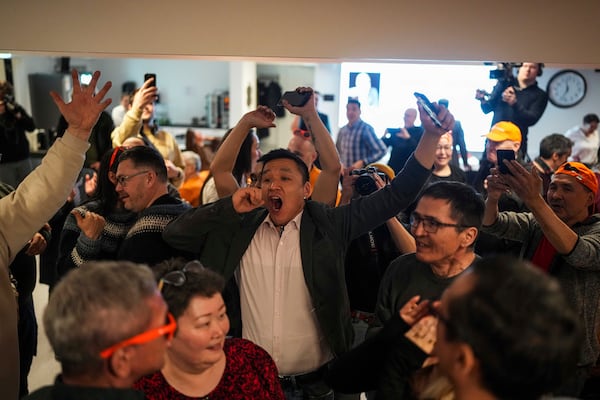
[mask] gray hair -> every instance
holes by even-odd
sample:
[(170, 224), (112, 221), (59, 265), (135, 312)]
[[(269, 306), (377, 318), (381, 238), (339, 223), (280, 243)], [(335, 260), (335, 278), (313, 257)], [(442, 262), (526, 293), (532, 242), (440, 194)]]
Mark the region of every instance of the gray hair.
[(184, 151), (182, 152), (182, 156), (185, 162), (192, 161), (194, 162), (195, 170), (197, 172), (201, 170), (202, 163), (200, 157), (196, 152), (187, 150), (189, 151)]
[(156, 294), (157, 286), (152, 272), (148, 266), (123, 261), (88, 262), (76, 270), (71, 271), (66, 277), (61, 280), (51, 294), (43, 319), (44, 327), (50, 343), (55, 353), (56, 359), (62, 364), (63, 372), (72, 371), (93, 370), (102, 366), (102, 360), (99, 354), (102, 350), (143, 331), (151, 324), (152, 313), (147, 300)]

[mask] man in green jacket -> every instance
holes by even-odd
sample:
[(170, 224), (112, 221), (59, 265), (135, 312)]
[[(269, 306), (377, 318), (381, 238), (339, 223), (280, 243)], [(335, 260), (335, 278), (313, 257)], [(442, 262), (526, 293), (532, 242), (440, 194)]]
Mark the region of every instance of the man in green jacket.
[[(297, 156), (287, 150), (275, 150), (262, 157), (263, 168), (259, 187), (242, 188), (229, 197), (206, 206), (189, 211), (167, 226), (162, 236), (171, 246), (196, 252), (203, 263), (223, 274), (227, 280), (235, 277), (234, 297), (229, 297), (228, 305), (233, 327), (242, 329), (241, 335), (266, 349), (276, 362), (285, 394), (303, 392), (305, 396), (327, 396), (331, 391), (322, 381), (323, 366), (335, 356), (349, 350), (353, 337), (345, 280), (344, 259), (350, 241), (394, 216), (412, 202), (429, 177), (439, 136), (454, 124), (454, 118), (445, 110), (441, 110), (437, 117), (442, 121), (442, 128), (437, 128), (426, 114), (421, 112), (422, 124), (426, 131), (404, 170), (386, 187), (368, 196), (357, 199), (346, 206), (334, 208), (306, 199), (311, 191), (306, 164)], [(286, 103), (286, 107), (294, 113), (295, 108)], [(310, 124), (323, 124), (320, 120)]]

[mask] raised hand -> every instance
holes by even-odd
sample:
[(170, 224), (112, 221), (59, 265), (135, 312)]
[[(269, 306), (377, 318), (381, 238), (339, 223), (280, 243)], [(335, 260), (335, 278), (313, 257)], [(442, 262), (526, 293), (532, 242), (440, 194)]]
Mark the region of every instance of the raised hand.
[(75, 209), (70, 212), (74, 215), (78, 226), (83, 234), (87, 237), (93, 240), (98, 240), (103, 230), (106, 223), (105, 219), (100, 215), (96, 213), (89, 211), (81, 211), (81, 209)]
[(252, 187), (245, 187), (237, 190), (232, 196), (232, 201), (234, 209), (238, 213), (245, 213), (257, 208), (263, 205), (264, 201), (262, 197), (262, 192), (260, 188)]
[(275, 118), (275, 114), (269, 107), (263, 106), (258, 106), (257, 109), (247, 113), (242, 117), (242, 122), (256, 128), (270, 128), (276, 126), (274, 122)]
[(135, 94), (133, 98), (132, 105), (132, 109), (137, 110), (142, 110), (146, 105), (150, 104), (156, 100), (158, 91), (157, 87), (152, 85), (154, 78), (149, 78), (151, 79), (146, 80), (142, 86)]
[(50, 95), (67, 122), (69, 135), (70, 134), (84, 140), (88, 140), (92, 129), (96, 123), (100, 114), (111, 102), (111, 98), (103, 99), (112, 85), (110, 81), (105, 83), (97, 94), (95, 94), (95, 88), (100, 76), (100, 71), (94, 72), (92, 79), (89, 85), (83, 87), (80, 83), (78, 74), (76, 70), (72, 70), (73, 90), (71, 102), (65, 103), (58, 93), (51, 91)]
[(403, 307), (399, 311), (400, 316), (409, 326), (413, 326), (419, 320), (429, 313), (429, 307), (430, 301), (426, 299), (420, 302), (421, 297), (417, 295), (408, 300)]
[(300, 107), (292, 106), (287, 100), (283, 99), (282, 102), (283, 106), (290, 112), (296, 115), (304, 116), (313, 113), (317, 113), (314, 96), (314, 92), (312, 88), (308, 87), (299, 87), (295, 89), (300, 93), (304, 93), (309, 92), (311, 93), (311, 97), (306, 103), (306, 104)]
[[(417, 104), (419, 112), (422, 127), (424, 128), (425, 132), (433, 133), (439, 136), (451, 131), (455, 123), (454, 116), (449, 112), (447, 108), (438, 106), (437, 120), (441, 123), (441, 127), (436, 126), (432, 120), (427, 113), (420, 104)], [(433, 103), (434, 106), (438, 104)]]

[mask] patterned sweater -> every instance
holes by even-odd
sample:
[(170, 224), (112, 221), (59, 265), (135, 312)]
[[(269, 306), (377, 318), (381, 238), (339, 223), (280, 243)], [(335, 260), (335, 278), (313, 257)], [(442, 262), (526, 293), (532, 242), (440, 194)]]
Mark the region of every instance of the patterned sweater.
[[(77, 268), (87, 261), (94, 260), (111, 260), (116, 259), (118, 250), (127, 233), (135, 221), (136, 217), (134, 213), (124, 210), (116, 210), (104, 216), (106, 224), (100, 237), (96, 240), (92, 240), (83, 234), (77, 224), (75, 217), (70, 213), (65, 222), (61, 235), (59, 247), (59, 254), (57, 270), (59, 278), (63, 276), (71, 269)], [(98, 212), (99, 206), (99, 202), (91, 202), (76, 208), (75, 210)]]
[(138, 214), (138, 218), (128, 231), (118, 251), (117, 259), (130, 261), (138, 263), (145, 263), (151, 266), (169, 258), (174, 257), (181, 256), (189, 258), (188, 252), (176, 250), (167, 244), (162, 238), (162, 233), (167, 224), (184, 212), (191, 208), (190, 205), (178, 199), (166, 194), (157, 199), (153, 204)]

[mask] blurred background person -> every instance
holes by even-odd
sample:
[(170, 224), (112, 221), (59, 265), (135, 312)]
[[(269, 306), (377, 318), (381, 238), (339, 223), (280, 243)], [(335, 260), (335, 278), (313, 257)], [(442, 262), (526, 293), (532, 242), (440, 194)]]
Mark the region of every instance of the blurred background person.
[[(457, 166), (455, 167), (460, 167), (459, 158), (459, 151), (460, 153), (460, 158), (463, 164), (463, 171), (469, 171), (472, 169), (468, 163), (468, 152), (465, 141), (463, 128), (459, 120), (455, 120), (455, 124), (452, 130), (452, 137), (453, 141), (452, 146), (452, 157), (451, 164)], [(437, 104), (443, 107), (448, 108), (450, 102), (446, 99), (439, 99)]]
[(246, 339), (226, 337), (230, 327), (225, 305), (221, 292), (224, 288), (224, 278), (217, 273), (204, 267), (197, 261), (186, 263), (181, 259), (173, 259), (154, 266), (154, 272), (170, 312), (177, 322), (177, 332), (167, 348), (164, 368), (139, 380), (134, 386), (143, 392), (148, 400), (186, 399), (236, 400), (249, 399), (274, 400), (285, 400), (279, 381), (277, 369), (273, 360), (265, 350)]
[(572, 140), (573, 144), (570, 160), (583, 163), (590, 168), (598, 163), (598, 153), (600, 146), (600, 136), (598, 132), (599, 117), (595, 114), (588, 114), (584, 116), (582, 125), (573, 127), (566, 132), (565, 136)]
[(200, 196), (202, 188), (209, 175), (209, 170), (202, 170), (202, 163), (200, 155), (192, 151), (183, 151), (182, 154), (185, 164), (184, 175), (184, 181), (178, 190), (181, 196), (181, 198), (189, 202), (192, 207), (196, 207), (200, 205)]
[(409, 157), (414, 151), (423, 133), (423, 128), (419, 126), (415, 126), (415, 122), (417, 117), (417, 110), (414, 108), (407, 108), (404, 113), (404, 127), (397, 129), (387, 128), (381, 140), (386, 146), (391, 147), (391, 152), (388, 164), (396, 174), (401, 170)]
[(25, 132), (35, 130), (35, 125), (33, 120), (23, 108), (14, 101), (14, 94), (12, 85), (6, 81), (0, 81), (0, 181), (16, 188), (22, 180), (31, 172), (32, 168), (30, 157), (30, 145)]
[[(519, 67), (516, 79), (511, 72), (517, 65), (510, 63), (503, 63), (504, 70), (500, 72), (500, 77), (491, 94), (481, 90), (476, 90), (476, 98), (480, 101), (482, 111), (487, 114), (493, 111), (492, 126), (500, 121), (507, 121), (512, 122), (518, 126), (522, 135), (522, 143), (519, 153), (522, 160), (528, 162), (527, 147), (528, 128), (538, 122), (545, 110), (548, 100), (547, 93), (539, 87), (536, 78), (542, 76), (544, 63), (523, 62)], [(481, 160), (485, 161), (485, 153)]]
[(133, 94), (130, 98), (130, 108), (127, 112), (122, 124), (114, 129), (111, 135), (113, 147), (121, 146), (126, 139), (130, 137), (140, 137), (147, 145), (151, 144), (162, 156), (165, 160), (165, 164), (167, 168), (167, 176), (169, 180), (175, 187), (179, 187), (183, 181), (184, 177), (183, 170), (185, 166), (181, 155), (181, 151), (175, 138), (168, 132), (160, 128), (154, 118), (155, 104), (158, 92), (156, 86), (153, 86), (153, 78), (149, 78), (139, 89), (135, 90)]
[(346, 107), (346, 115), (348, 120), (348, 124), (341, 128), (338, 134), (336, 145), (342, 165), (348, 170), (362, 168), (371, 163), (376, 162), (386, 154), (387, 150), (386, 146), (376, 135), (373, 127), (361, 119), (361, 103), (355, 99), (348, 99)]
[(434, 163), (434, 167), (429, 182), (431, 183), (443, 180), (446, 181), (457, 181), (463, 183), (467, 182), (466, 174), (459, 166), (452, 163), (452, 155), (454, 150), (453, 141), (453, 134), (447, 133), (442, 135), (436, 148), (436, 157)]
[(534, 159), (532, 165), (538, 170), (538, 175), (542, 178), (543, 188), (543, 195), (545, 199), (552, 176), (558, 167), (565, 163), (571, 154), (573, 143), (569, 138), (561, 134), (551, 134), (542, 139), (539, 146), (539, 156)]

